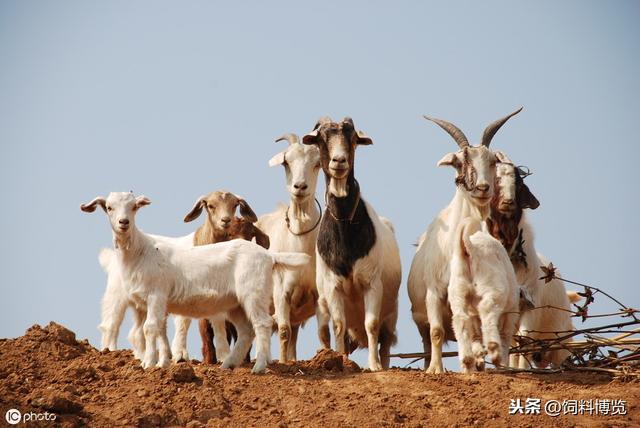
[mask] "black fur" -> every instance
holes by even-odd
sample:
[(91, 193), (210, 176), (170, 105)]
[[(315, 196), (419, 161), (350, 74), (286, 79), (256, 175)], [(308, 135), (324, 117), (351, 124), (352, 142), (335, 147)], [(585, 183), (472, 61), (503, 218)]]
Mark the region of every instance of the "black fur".
[[(359, 187), (351, 172), (348, 179), (348, 195), (343, 198), (338, 198), (328, 193), (327, 208), (324, 212), (318, 235), (318, 251), (323, 260), (333, 272), (347, 278), (352, 272), (354, 263), (367, 255), (376, 242), (376, 235), (374, 226), (367, 212), (364, 201), (359, 198)], [(356, 202), (358, 206), (352, 220), (348, 220)], [(342, 220), (336, 220), (334, 216)]]

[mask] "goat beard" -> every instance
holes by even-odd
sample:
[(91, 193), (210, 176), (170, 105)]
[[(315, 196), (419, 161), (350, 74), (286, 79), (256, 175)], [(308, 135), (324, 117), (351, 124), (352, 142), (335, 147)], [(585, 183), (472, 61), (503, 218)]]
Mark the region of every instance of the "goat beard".
[(113, 244), (115, 249), (129, 250), (130, 248), (131, 240), (129, 234), (121, 234), (114, 232), (113, 240)]
[(339, 198), (343, 198), (348, 195), (347, 182), (347, 178), (338, 179), (331, 177), (329, 181), (329, 192), (334, 196)]

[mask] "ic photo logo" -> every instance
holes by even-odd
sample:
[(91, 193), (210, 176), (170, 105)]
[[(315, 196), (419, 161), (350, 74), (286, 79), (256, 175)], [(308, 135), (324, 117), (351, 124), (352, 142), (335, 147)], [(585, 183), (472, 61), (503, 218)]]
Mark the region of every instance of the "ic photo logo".
[(16, 409), (10, 409), (6, 412), (5, 416), (6, 422), (11, 425), (15, 425), (21, 422), (22, 419), (22, 415), (20, 411)]

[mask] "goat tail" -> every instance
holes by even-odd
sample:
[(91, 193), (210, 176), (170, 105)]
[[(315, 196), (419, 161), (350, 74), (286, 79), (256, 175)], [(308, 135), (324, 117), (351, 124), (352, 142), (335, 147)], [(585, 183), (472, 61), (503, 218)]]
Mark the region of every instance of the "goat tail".
[(107, 273), (110, 271), (110, 267), (115, 259), (115, 255), (113, 250), (109, 248), (104, 248), (100, 251), (98, 259), (101, 266), (103, 270)]
[(583, 299), (582, 298), (577, 292), (573, 291), (567, 291), (566, 293), (570, 303), (576, 303)]
[(291, 269), (300, 268), (306, 266), (310, 262), (311, 258), (310, 256), (304, 253), (294, 252), (273, 252), (271, 254), (274, 264), (274, 268), (287, 268)]
[(466, 257), (470, 252), (469, 250), (473, 247), (470, 237), (474, 234), (482, 229), (482, 222), (476, 218), (468, 217), (463, 220), (458, 227), (458, 237), (460, 240), (460, 245), (457, 245), (457, 250), (461, 252), (459, 255), (462, 257)]

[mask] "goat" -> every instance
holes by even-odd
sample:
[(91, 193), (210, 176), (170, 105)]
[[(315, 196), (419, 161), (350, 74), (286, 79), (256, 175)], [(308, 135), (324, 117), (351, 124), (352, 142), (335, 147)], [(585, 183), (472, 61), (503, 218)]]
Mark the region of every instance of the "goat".
[[(504, 163), (496, 167), (496, 185), (498, 190), (492, 199), (490, 214), (486, 221), (490, 233), (501, 242), (509, 254), (519, 282), (534, 305), (534, 309), (523, 311), (519, 322), (518, 335), (536, 339), (548, 339), (557, 337), (553, 332), (574, 330), (570, 313), (565, 311), (545, 306), (552, 306), (569, 310), (571, 301), (580, 300), (579, 296), (567, 292), (561, 281), (554, 279), (546, 284), (540, 279), (543, 275), (540, 267), (548, 264), (542, 255), (538, 254), (535, 249), (533, 228), (526, 218), (525, 209), (537, 209), (540, 204), (523, 180), (523, 176), (529, 175), (512, 164)], [(523, 368), (527, 367), (531, 360), (543, 367), (550, 363), (558, 367), (570, 353), (566, 350), (558, 349), (532, 355), (512, 356), (510, 365)]]
[[(269, 236), (272, 250), (302, 252), (311, 256), (311, 262), (302, 269), (295, 271), (281, 271), (274, 276), (274, 295), (275, 317), (278, 327), (280, 346), (280, 361), (297, 360), (296, 345), (298, 332), (301, 325), (316, 313), (318, 295), (316, 286), (315, 247), (318, 231), (318, 227), (322, 214), (320, 207), (316, 208), (315, 194), (318, 174), (320, 167), (320, 156), (317, 147), (300, 144), (298, 136), (294, 134), (285, 134), (275, 142), (286, 140), (289, 144), (287, 149), (274, 156), (269, 162), (269, 166), (281, 165), (285, 168), (286, 185), (290, 198), (289, 206), (281, 205), (274, 211), (260, 217), (256, 225)], [(328, 327), (326, 327), (326, 340), (328, 341)]]
[[(188, 248), (197, 245), (238, 238), (250, 240), (254, 237), (259, 245), (268, 248), (269, 244), (268, 237), (251, 223), (256, 220), (255, 214), (244, 199), (228, 192), (210, 192), (208, 205), (217, 209), (207, 208), (208, 221), (196, 231), (182, 237), (168, 237), (157, 235), (150, 235), (153, 239)], [(111, 249), (102, 249), (100, 256), (100, 263), (108, 276), (106, 289), (102, 301), (102, 320), (99, 328), (102, 332), (102, 349), (117, 350), (117, 336), (127, 307), (132, 306), (121, 282), (117, 261)], [(174, 318), (176, 330), (172, 346), (173, 361), (189, 360), (186, 345), (186, 338), (190, 319), (178, 316)], [(144, 313), (136, 310), (134, 305), (134, 323), (128, 337), (133, 346), (135, 358), (141, 359), (144, 352), (144, 339), (142, 328)], [(213, 337), (208, 331), (203, 332), (205, 325), (200, 328), (203, 339), (203, 361), (212, 363), (217, 361), (215, 350), (212, 343)], [(228, 341), (222, 339), (224, 335), (219, 335), (220, 361), (229, 353)], [(223, 315), (221, 320), (212, 321), (218, 328), (214, 330), (225, 332), (225, 323)], [(232, 324), (226, 324), (230, 337), (236, 340), (237, 334)], [(194, 209), (208, 196), (204, 196), (198, 199), (190, 214), (195, 215)], [(242, 218), (235, 217), (235, 210), (239, 205)], [(228, 221), (229, 216), (232, 220)]]
[(94, 212), (98, 204), (107, 214), (111, 228), (122, 281), (131, 301), (147, 313), (143, 328), (145, 343), (145, 350), (142, 365), (145, 369), (156, 365), (164, 367), (170, 363), (170, 353), (166, 330), (166, 317), (168, 312), (190, 317), (207, 317), (226, 312), (238, 331), (238, 339), (231, 354), (223, 361), (222, 368), (232, 368), (238, 366), (251, 345), (251, 339), (255, 333), (257, 344), (256, 361), (252, 370), (255, 374), (263, 372), (269, 360), (272, 320), (269, 314), (269, 307), (272, 294), (272, 276), (274, 270), (300, 268), (309, 262), (308, 255), (297, 253), (273, 253), (253, 243), (243, 240), (234, 240), (222, 243), (185, 248), (155, 239), (141, 231), (135, 226), (135, 215), (140, 208), (151, 203), (145, 196), (134, 197), (132, 193), (122, 192), (111, 192), (107, 198), (97, 197), (80, 207), (84, 212)]
[(319, 320), (319, 325), (326, 325), (329, 314), (332, 321), (336, 342), (336, 351), (346, 353), (346, 334), (359, 347), (369, 347), (368, 361), (370, 370), (376, 371), (389, 366), (389, 349), (396, 342), (397, 302), (401, 276), (399, 252), (391, 222), (377, 215), (369, 203), (362, 199), (359, 184), (355, 178), (354, 167), (356, 146), (373, 144), (371, 138), (355, 130), (352, 118), (345, 118), (338, 124), (327, 117), (322, 117), (311, 132), (303, 137), (303, 143), (316, 145), (319, 149), (322, 168), (325, 174), (326, 188), (326, 209), (322, 217), (316, 247), (316, 280), (319, 297), (319, 312), (324, 319)]
[(465, 373), (484, 369), (485, 348), (492, 363), (497, 366), (508, 363), (509, 348), (519, 317), (519, 288), (513, 267), (506, 251), (500, 242), (485, 231), (481, 230), (481, 221), (473, 217), (466, 217), (458, 225), (450, 269), (450, 280), (447, 290), (452, 316), (453, 328), (458, 345), (458, 352), (462, 368)]
[(456, 170), (456, 192), (453, 199), (446, 208), (439, 213), (422, 236), (411, 266), (408, 279), (408, 292), (412, 307), (412, 316), (421, 336), (425, 353), (430, 351), (431, 359), (428, 366), (425, 359), (425, 370), (430, 373), (442, 373), (442, 342), (455, 339), (451, 326), (451, 313), (447, 299), (447, 289), (450, 279), (450, 267), (451, 255), (457, 240), (455, 233), (460, 222), (469, 216), (483, 221), (489, 215), (489, 203), (493, 193), (496, 162), (510, 162), (504, 153), (490, 151), (489, 146), (495, 134), (509, 118), (520, 112), (520, 109), (490, 124), (485, 130), (479, 146), (471, 146), (463, 132), (451, 123), (442, 120), (426, 117), (441, 127), (456, 141), (461, 150), (446, 155), (438, 162), (438, 166), (453, 166)]
[[(253, 224), (257, 221), (257, 217), (245, 199), (227, 191), (215, 191), (198, 198), (190, 211), (184, 218), (184, 222), (190, 222), (199, 217), (205, 208), (208, 216), (205, 221), (195, 232), (193, 236), (193, 246), (223, 242), (233, 239), (244, 239), (250, 241), (255, 238), (257, 244), (267, 249), (269, 248), (269, 237)], [(237, 333), (232, 323), (224, 321), (224, 315), (220, 315), (209, 320), (205, 319), (199, 320), (199, 330), (202, 342), (203, 363), (213, 364), (220, 360), (224, 360), (230, 351), (229, 340), (237, 340)], [(174, 320), (176, 330), (172, 346), (173, 361), (188, 360), (188, 355), (186, 347), (188, 329), (192, 320), (187, 317), (176, 316)], [(238, 208), (242, 217), (236, 217), (235, 213)], [(214, 337), (216, 343), (214, 347)], [(246, 359), (248, 363), (248, 354)]]

